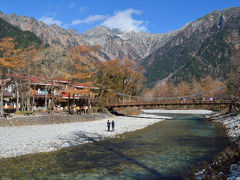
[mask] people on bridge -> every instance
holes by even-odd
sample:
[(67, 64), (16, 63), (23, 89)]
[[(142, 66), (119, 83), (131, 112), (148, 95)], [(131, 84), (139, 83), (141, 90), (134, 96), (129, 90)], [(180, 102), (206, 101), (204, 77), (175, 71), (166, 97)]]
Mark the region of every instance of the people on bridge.
[(107, 124), (108, 131), (110, 131), (110, 126), (111, 124), (109, 120), (108, 119)]
[(216, 102), (216, 98), (214, 96), (213, 98), (213, 102), (215, 103)]
[(213, 97), (209, 97), (209, 102), (213, 102)]

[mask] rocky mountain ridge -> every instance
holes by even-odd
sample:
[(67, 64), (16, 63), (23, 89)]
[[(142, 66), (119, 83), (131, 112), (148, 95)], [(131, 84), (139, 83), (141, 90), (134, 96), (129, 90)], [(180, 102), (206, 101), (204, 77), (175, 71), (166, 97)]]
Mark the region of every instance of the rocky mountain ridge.
[(215, 78), (225, 79), (230, 70), (231, 58), (234, 51), (240, 51), (240, 7), (230, 8), (221, 11), (215, 11), (189, 24), (180, 32), (156, 51), (141, 61), (141, 64), (146, 67), (145, 75), (146, 76), (149, 88), (161, 83), (162, 79), (172, 81), (176, 83), (183, 81), (190, 81), (194, 79), (199, 80), (203, 77), (210, 75)]
[(13, 14), (4, 14), (0, 11), (0, 18), (4, 19), (9, 23), (20, 28), (20, 29), (25, 30), (32, 32), (38, 36), (45, 44), (54, 45), (60, 45), (69, 48), (74, 47), (80, 45), (101, 45), (101, 51), (99, 54), (98, 59), (101, 61), (119, 58), (123, 58), (125, 56), (130, 56), (131, 58), (139, 60), (145, 58), (158, 48), (162, 46), (178, 33), (180, 30), (175, 31), (164, 34), (152, 34), (145, 32), (124, 31), (116, 29), (112, 29), (102, 26), (97, 27), (89, 30), (79, 35), (76, 30), (72, 29), (66, 30), (56, 25), (48, 25), (31, 17), (24, 16), (20, 16)]
[(66, 30), (56, 25), (47, 25), (42, 22), (30, 17), (22, 16), (18, 16), (13, 14), (7, 15), (0, 13), (0, 17), (13, 25), (17, 26), (23, 30), (27, 30), (32, 32), (38, 36), (43, 42), (52, 45), (61, 45), (68, 48), (80, 45), (101, 45), (101, 50), (96, 56), (99, 61), (109, 60), (126, 56), (137, 59), (139, 63), (145, 67), (145, 75), (148, 87), (152, 87), (164, 81), (171, 81), (175, 83), (183, 81), (190, 81), (194, 79), (199, 80), (204, 77), (209, 75), (215, 78), (225, 79), (230, 70), (231, 58), (235, 51), (240, 51), (240, 7), (234, 7), (219, 11), (215, 11), (191, 23), (189, 23), (179, 30), (170, 32), (166, 34), (152, 34), (145, 32), (124, 31), (117, 29), (112, 29), (102, 26), (91, 29), (79, 35), (76, 30), (72, 29)]
[(18, 43), (17, 44), (16, 48), (25, 48), (29, 46), (33, 46), (38, 47), (42, 45), (42, 41), (33, 33), (28, 31), (23, 31), (19, 28), (15, 26), (12, 25), (1, 18), (0, 19), (0, 39), (11, 37), (12, 38), (14, 43)]
[(175, 31), (164, 34), (152, 34), (145, 32), (124, 31), (117, 29), (112, 29), (102, 26), (100, 26), (89, 30), (80, 35), (81, 37), (91, 45), (98, 45), (102, 46), (104, 52), (112, 59), (117, 58), (115, 57), (121, 58), (124, 56), (129, 55), (134, 58), (138, 60), (145, 58), (158, 48), (162, 46), (178, 33), (179, 31)]
[(21, 30), (26, 31), (26, 30), (32, 32), (37, 36), (43, 41), (43, 43), (51, 45), (62, 45), (65, 47), (72, 47), (78, 45), (80, 40), (74, 36), (72, 32), (67, 31), (60, 27), (54, 24), (49, 26), (43, 22), (39, 21), (32, 17), (22, 16), (18, 16), (14, 14), (12, 14), (6, 15), (1, 12), (0, 13), (0, 17), (9, 23), (20, 28)]

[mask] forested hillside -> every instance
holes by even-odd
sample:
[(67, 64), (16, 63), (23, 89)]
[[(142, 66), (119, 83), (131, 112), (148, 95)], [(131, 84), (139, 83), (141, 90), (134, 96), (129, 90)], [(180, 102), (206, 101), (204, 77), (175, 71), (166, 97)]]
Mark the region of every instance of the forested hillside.
[(210, 75), (214, 78), (224, 79), (229, 72), (231, 61), (231, 56), (233, 51), (239, 51), (240, 29), (240, 8), (232, 8), (221, 11), (216, 11), (190, 24), (180, 33), (175, 37), (172, 40), (142, 61), (142, 63), (146, 68), (145, 75), (147, 79), (147, 86), (152, 87), (158, 83), (163, 79), (171, 81), (176, 84), (182, 81), (191, 81), (194, 79), (199, 80), (209, 75)]
[[(145, 67), (144, 75), (147, 79), (145, 85), (151, 88), (163, 81), (171, 82), (175, 84), (179, 84), (183, 81), (188, 82), (195, 80), (199, 81), (204, 78), (210, 75), (213, 79), (225, 79), (230, 70), (231, 60), (233, 53), (240, 50), (240, 7), (235, 7), (226, 9), (222, 11), (215, 11), (186, 25), (182, 28), (176, 31), (170, 32), (166, 34), (153, 34), (142, 32), (127, 32), (116, 29), (112, 29), (102, 26), (91, 29), (80, 35), (75, 30), (65, 30), (55, 25), (49, 26), (33, 18), (22, 16), (18, 16), (13, 14), (7, 15), (0, 12), (0, 16), (5, 20), (0, 19), (0, 38), (5, 37), (14, 37), (14, 40), (18, 42), (19, 46), (25, 47), (32, 43), (37, 45), (41, 44), (41, 40), (52, 45), (61, 45), (66, 48), (74, 47), (80, 45), (91, 46), (100, 45), (99, 51), (94, 53), (95, 60), (100, 61), (112, 60), (117, 58), (122, 59), (125, 57), (136, 59), (139, 64)], [(22, 31), (18, 28), (31, 31)], [(10, 25), (7, 22), (17, 26), (17, 27)]]
[(4, 20), (0, 18), (0, 39), (8, 37), (10, 37), (14, 39), (14, 42), (16, 42), (18, 47), (25, 48), (29, 46), (30, 45), (38, 46), (42, 44), (42, 42), (34, 33), (27, 31), (23, 31), (17, 27), (14, 26), (8, 23)]

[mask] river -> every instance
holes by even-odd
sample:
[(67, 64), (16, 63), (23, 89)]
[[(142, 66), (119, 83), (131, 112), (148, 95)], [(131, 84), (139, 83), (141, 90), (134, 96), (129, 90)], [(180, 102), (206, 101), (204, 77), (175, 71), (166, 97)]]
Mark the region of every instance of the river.
[[(162, 116), (167, 116), (172, 118), (155, 124), (144, 129), (129, 133), (123, 134), (115, 138), (86, 144), (49, 153), (42, 153), (31, 155), (27, 155), (14, 158), (0, 159), (0, 174), (1, 178), (19, 179), (181, 179), (189, 173), (202, 167), (200, 162), (210, 160), (228, 145), (228, 140), (226, 136), (224, 127), (222, 125), (201, 119), (201, 115), (179, 114), (160, 114), (156, 113), (153, 115)], [(152, 113), (148, 118), (152, 118)]]

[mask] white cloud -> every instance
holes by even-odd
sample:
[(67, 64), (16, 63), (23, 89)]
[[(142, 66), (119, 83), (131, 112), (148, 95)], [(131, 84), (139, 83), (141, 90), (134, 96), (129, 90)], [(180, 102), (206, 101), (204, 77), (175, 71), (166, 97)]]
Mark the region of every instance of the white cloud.
[(75, 3), (71, 3), (69, 7), (72, 8), (75, 6)]
[(103, 25), (112, 28), (116, 28), (125, 30), (142, 31), (147, 31), (147, 29), (145, 25), (146, 24), (145, 22), (141, 20), (137, 20), (133, 19), (132, 14), (141, 15), (142, 12), (137, 10), (131, 9), (127, 9), (123, 11), (116, 11), (113, 16), (110, 17), (105, 20), (102, 24)]
[(62, 22), (63, 21), (57, 20), (53, 19), (55, 18), (50, 17), (42, 16), (39, 20), (49, 25), (55, 24), (59, 26), (61, 26)]
[(86, 18), (81, 20), (78, 20), (80, 19), (72, 21), (72, 25), (76, 25), (84, 23), (91, 23), (96, 21), (100, 21), (105, 19), (108, 17), (104, 15), (91, 15)]

